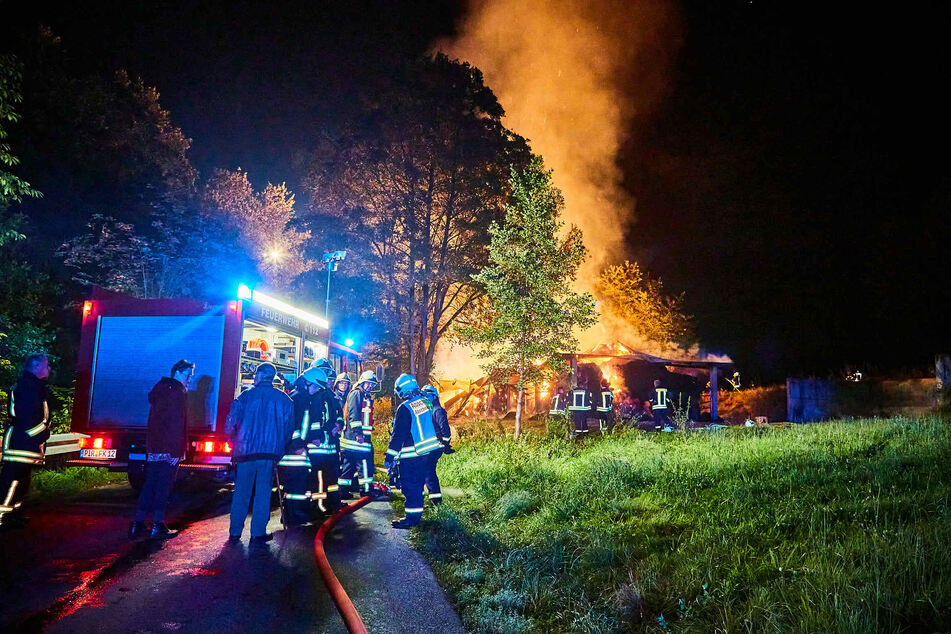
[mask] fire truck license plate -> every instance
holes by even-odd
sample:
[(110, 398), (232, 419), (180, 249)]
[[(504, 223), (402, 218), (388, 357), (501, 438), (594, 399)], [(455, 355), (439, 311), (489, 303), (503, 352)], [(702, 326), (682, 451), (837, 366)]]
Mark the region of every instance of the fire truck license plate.
[(101, 459), (116, 459), (116, 449), (80, 449), (80, 458)]

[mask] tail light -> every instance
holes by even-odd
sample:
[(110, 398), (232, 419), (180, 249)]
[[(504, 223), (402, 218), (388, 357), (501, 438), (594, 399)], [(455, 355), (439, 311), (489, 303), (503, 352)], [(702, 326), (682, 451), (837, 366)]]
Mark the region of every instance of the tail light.
[(92, 438), (80, 438), (77, 442), (80, 449), (86, 448), (105, 449), (111, 448), (112, 444), (112, 438), (106, 437), (96, 437)]
[(198, 441), (193, 443), (198, 453), (232, 453), (232, 448), (229, 442), (218, 442), (211, 440), (206, 440), (202, 441)]

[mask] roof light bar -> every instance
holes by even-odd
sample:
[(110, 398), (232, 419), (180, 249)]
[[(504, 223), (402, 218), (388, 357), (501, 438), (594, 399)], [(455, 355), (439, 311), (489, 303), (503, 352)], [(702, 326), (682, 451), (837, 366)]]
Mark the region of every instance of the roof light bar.
[(269, 296), (256, 290), (252, 290), (248, 286), (241, 284), (238, 288), (238, 295), (239, 299), (247, 299), (275, 309), (316, 325), (323, 328), (329, 328), (329, 324), (326, 319), (292, 306), (275, 298)]

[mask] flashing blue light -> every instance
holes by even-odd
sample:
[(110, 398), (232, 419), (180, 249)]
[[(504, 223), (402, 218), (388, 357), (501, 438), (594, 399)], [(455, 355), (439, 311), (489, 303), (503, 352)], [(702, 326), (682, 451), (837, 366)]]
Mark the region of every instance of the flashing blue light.
[(243, 284), (239, 284), (237, 291), (237, 295), (238, 299), (243, 299), (252, 300), (252, 291), (247, 285)]
[(344, 345), (348, 347), (353, 347), (354, 343), (353, 339), (349, 338), (345, 338)]

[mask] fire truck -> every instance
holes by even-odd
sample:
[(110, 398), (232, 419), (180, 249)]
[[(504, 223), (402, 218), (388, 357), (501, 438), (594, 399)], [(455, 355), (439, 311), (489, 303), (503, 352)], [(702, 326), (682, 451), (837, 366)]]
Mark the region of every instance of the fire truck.
[(78, 457), (68, 460), (67, 464), (99, 467), (126, 472), (134, 489), (143, 486), (146, 460), (146, 431), (149, 408), (147, 395), (160, 377), (168, 375), (173, 363), (184, 358), (197, 365), (187, 392), (188, 449), (181, 469), (209, 474), (220, 480), (230, 477), (232, 468), (231, 447), (223, 429), (232, 402), (240, 392), (251, 387), (257, 366), (267, 361), (277, 366), (276, 386), (287, 390), (301, 372), (318, 359), (328, 358), (338, 372), (361, 373), (361, 355), (350, 347), (328, 341), (328, 320), (242, 284), (234, 300), (219, 305), (190, 299), (141, 299), (96, 288), (84, 304), (71, 429), (81, 434)]

